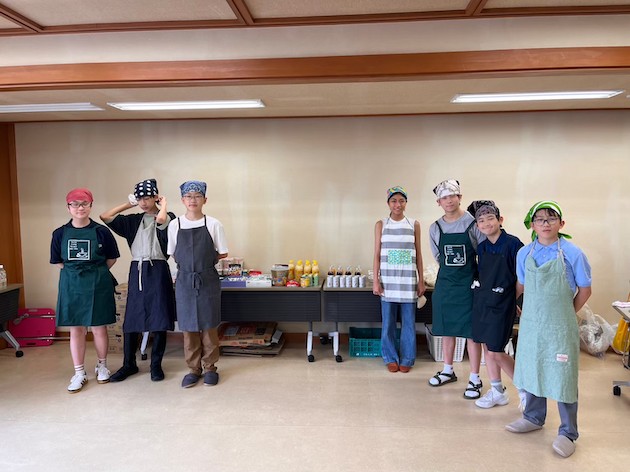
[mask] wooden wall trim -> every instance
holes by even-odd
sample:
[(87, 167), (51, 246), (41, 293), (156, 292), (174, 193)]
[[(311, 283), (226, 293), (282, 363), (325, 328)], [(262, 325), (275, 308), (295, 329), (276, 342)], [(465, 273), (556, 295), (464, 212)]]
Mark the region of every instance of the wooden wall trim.
[(550, 71), (575, 71), (630, 68), (630, 47), (590, 47), (586, 48), (560, 48), (404, 54), (255, 59), (200, 61), (92, 63), (0, 67), (0, 90), (7, 91), (50, 89), (133, 86), (146, 87), (177, 85), (218, 85), (244, 83), (257, 83), (338, 82), (363, 80), (382, 81), (484, 74), (499, 74), (508, 75)]

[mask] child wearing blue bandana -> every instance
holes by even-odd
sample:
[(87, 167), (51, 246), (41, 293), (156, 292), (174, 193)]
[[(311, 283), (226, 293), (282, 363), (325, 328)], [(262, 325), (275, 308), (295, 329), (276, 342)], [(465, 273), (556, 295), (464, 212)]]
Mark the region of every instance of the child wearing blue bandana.
[(185, 214), (172, 221), (168, 229), (168, 254), (173, 256), (177, 264), (178, 271), (175, 290), (178, 323), (179, 329), (183, 331), (185, 357), (189, 372), (182, 380), (182, 388), (194, 387), (202, 377), (206, 386), (216, 385), (219, 380), (216, 364), (219, 358), (219, 342), (217, 328), (220, 322), (221, 296), (219, 276), (214, 264), (228, 256), (228, 250), (223, 225), (216, 219), (203, 214), (203, 206), (207, 202), (206, 193), (207, 186), (205, 182), (197, 181), (186, 181), (180, 187), (182, 202), (186, 209)]

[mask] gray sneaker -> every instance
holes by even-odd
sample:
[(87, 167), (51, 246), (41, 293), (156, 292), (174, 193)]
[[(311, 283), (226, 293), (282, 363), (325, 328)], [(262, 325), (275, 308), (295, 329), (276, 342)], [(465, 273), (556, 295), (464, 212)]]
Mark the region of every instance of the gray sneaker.
[(182, 381), (181, 386), (183, 388), (189, 388), (195, 386), (198, 382), (200, 380), (201, 376), (193, 373), (190, 373), (185, 375)]
[(71, 379), (70, 383), (67, 388), (69, 393), (75, 393), (79, 392), (88, 381), (86, 372), (82, 371), (81, 373), (76, 373)]

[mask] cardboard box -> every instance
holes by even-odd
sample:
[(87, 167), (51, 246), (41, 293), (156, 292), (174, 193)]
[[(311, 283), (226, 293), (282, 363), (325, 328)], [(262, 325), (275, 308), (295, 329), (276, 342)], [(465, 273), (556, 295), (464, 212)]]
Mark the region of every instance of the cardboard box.
[(116, 354), (123, 353), (123, 335), (108, 335), (109, 344), (108, 349), (108, 354)]
[(271, 344), (272, 337), (278, 323), (272, 322), (254, 322), (250, 323), (224, 323), (219, 326), (219, 342), (220, 346), (243, 346), (254, 345), (265, 346)]

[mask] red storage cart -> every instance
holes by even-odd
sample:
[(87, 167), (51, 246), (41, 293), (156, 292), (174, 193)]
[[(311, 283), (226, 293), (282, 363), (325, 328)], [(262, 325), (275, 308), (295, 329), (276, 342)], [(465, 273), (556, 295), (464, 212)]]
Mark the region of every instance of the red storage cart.
[(17, 340), (22, 347), (43, 346), (51, 345), (55, 337), (56, 330), (55, 317), (55, 310), (48, 308), (32, 308), (30, 309), (20, 309), (18, 313), (18, 317), (8, 323), (8, 330)]

